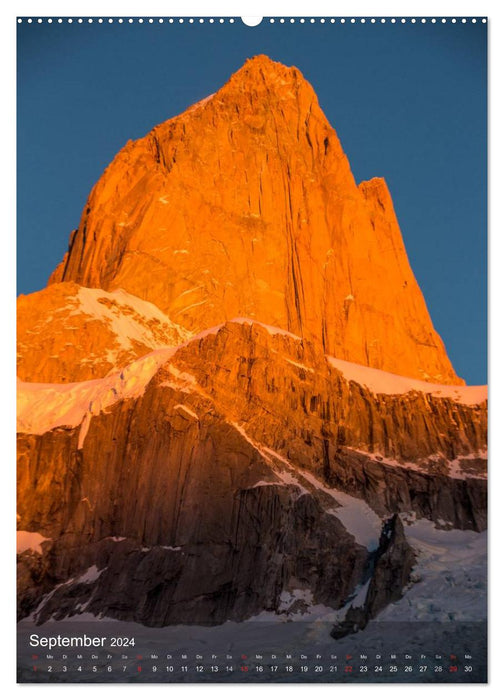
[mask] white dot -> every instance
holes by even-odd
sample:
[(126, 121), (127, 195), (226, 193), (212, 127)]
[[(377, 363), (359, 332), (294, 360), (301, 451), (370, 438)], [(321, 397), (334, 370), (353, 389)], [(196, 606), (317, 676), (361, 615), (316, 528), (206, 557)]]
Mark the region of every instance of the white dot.
[(69, 25), (70, 24), (74, 22), (73, 21), (70, 17), (68, 20)]
[(406, 19), (402, 18), (401, 21), (401, 23), (404, 23), (402, 24), (406, 23)]
[(467, 22), (466, 18), (464, 18), (460, 21), (462, 21), (462, 23), (466, 23)]
[(118, 23), (122, 24), (123, 23), (123, 19), (121, 18), (119, 18), (118, 21)]
[(275, 19), (274, 18), (270, 18), (270, 23), (274, 23), (275, 21)]
[(138, 20), (138, 21), (140, 24), (143, 23), (144, 20), (141, 18), (139, 19)]
[(434, 18), (432, 18), (431, 21), (433, 24), (436, 23), (436, 19)]
[(229, 22), (232, 24), (232, 22), (233, 24), (235, 20), (233, 19), (235, 18), (230, 18)]
[(164, 23), (164, 19), (163, 18), (159, 18), (158, 22), (161, 24)]
[(487, 22), (486, 18), (483, 18), (482, 20), (482, 24), (483, 22), (484, 24)]
[(441, 21), (442, 23), (446, 23), (446, 19), (444, 17)]
[(472, 23), (476, 23), (477, 20), (474, 18), (472, 19)]
[(184, 23), (184, 19), (182, 18), (180, 18), (179, 21), (180, 24)]
[(372, 18), (371, 21), (371, 23), (374, 23), (372, 24), (376, 23), (376, 19), (374, 18)]
[(315, 23), (315, 19), (313, 17), (311, 20), (310, 18), (310, 23), (313, 23), (311, 24)]
[(304, 17), (303, 19), (302, 17), (300, 20), (300, 23), (304, 23), (305, 21)]
[[(154, 21), (153, 18), (149, 18), (149, 20), (148, 20), (151, 25)], [(192, 19), (191, 21), (193, 21)]]
[(128, 21), (129, 23), (133, 23), (134, 20), (131, 18), (129, 18)]
[(58, 23), (62, 23), (63, 21), (60, 17), (58, 20)]
[(204, 19), (202, 18), (200, 18), (199, 21), (199, 23), (202, 23), (200, 24), (204, 23)]
[(112, 24), (114, 22), (113, 18), (109, 18), (108, 21), (108, 23)]
[(411, 23), (414, 23), (412, 24), (416, 23), (416, 19), (414, 18), (412, 18), (411, 21)]
[(422, 18), (421, 22), (424, 23), (426, 23), (426, 19), (424, 18)]
[(169, 21), (169, 23), (173, 23), (174, 22), (173, 18), (170, 18)]
[(40, 17), (37, 21), (38, 23), (42, 23), (43, 21)]
[(351, 20), (351, 23), (355, 23), (355, 19), (353, 17)]
[(17, 21), (18, 23), (22, 23), (23, 20), (20, 18), (18, 18)]
[(394, 19), (393, 17), (391, 20), (391, 23), (395, 23), (396, 21), (395, 17)]
[(381, 20), (381, 23), (385, 23), (386, 21), (383, 17)]
[(457, 20), (454, 18), (450, 21), (452, 21), (452, 23), (456, 23)]
[[(101, 18), (99, 18), (98, 21), (99, 23), (103, 23), (103, 19)], [(60, 19), (59, 21), (61, 21)]]
[(331, 18), (330, 22), (331, 20), (331, 24), (332, 22), (334, 24), (336, 20), (334, 19), (336, 18)]
[(224, 23), (224, 19), (222, 18), (218, 21), (222, 24)]
[(320, 23), (324, 24), (325, 23), (325, 19), (323, 18), (321, 18), (320, 21)]
[(295, 23), (295, 19), (293, 18), (291, 18), (290, 21), (291, 24)]
[(212, 18), (210, 18), (209, 22), (212, 23), (214, 23), (214, 19)]
[(361, 23), (365, 23), (366, 21), (365, 17), (364, 19), (363, 17), (361, 20)]
[(32, 23), (32, 19), (30, 17), (27, 21), (28, 23)]
[(280, 21), (280, 23), (283, 23), (281, 24), (285, 23), (285, 19), (283, 18), (281, 18)]
[(344, 24), (346, 20), (343, 18), (340, 20), (342, 24)]
[(89, 24), (92, 24), (93, 23), (93, 19), (91, 18), (89, 18), (88, 21)]
[(52, 24), (53, 20), (50, 18), (46, 21), (50, 24)]

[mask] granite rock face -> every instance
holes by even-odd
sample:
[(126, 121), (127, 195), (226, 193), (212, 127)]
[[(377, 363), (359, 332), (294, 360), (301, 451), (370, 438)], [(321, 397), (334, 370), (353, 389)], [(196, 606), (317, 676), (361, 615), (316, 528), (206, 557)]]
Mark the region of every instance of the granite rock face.
[[(369, 548), (344, 517), (350, 507), (365, 518), (374, 513), (374, 537), (378, 543), (382, 518), (402, 510), (464, 529), (484, 529), (486, 513), (485, 460), (471, 456), (484, 450), (485, 405), (464, 405), (471, 387), (448, 387), (459, 399), (412, 392), (380, 395), (350, 380), (304, 340), (249, 322), (231, 322), (169, 352), (158, 350), (162, 360), (154, 371), (141, 360), (132, 365), (131, 376), (122, 371), (113, 387), (111, 378), (73, 385), (73, 413), (63, 412), (58, 401), (67, 401), (66, 385), (21, 385), (28, 406), (25, 432), (19, 435), (19, 528), (48, 538), (40, 558), (31, 553), (21, 556), (20, 615), (36, 611), (37, 621), (84, 611), (154, 625), (196, 621), (206, 624), (245, 619), (264, 610), (281, 611), (286, 592), (308, 590), (313, 603), (339, 608), (369, 568)], [(79, 403), (77, 388), (99, 385), (105, 397)], [(413, 442), (401, 414), (415, 418), (419, 426)], [(453, 421), (459, 426), (458, 440), (441, 440)], [(468, 471), (455, 477), (448, 457), (465, 464)], [(48, 412), (57, 424), (50, 429), (42, 422)], [(37, 415), (37, 392), (45, 392)], [(129, 380), (134, 376), (141, 383), (132, 390)], [(432, 392), (443, 392), (441, 385), (431, 385)]]
[(362, 606), (351, 606), (348, 610), (344, 619), (335, 626), (331, 634), (335, 638), (339, 638), (363, 628), (388, 605), (402, 598), (404, 588), (409, 584), (412, 571), (416, 559), (414, 551), (405, 538), (403, 525), (399, 516), (395, 514), (384, 523), (378, 547), (371, 560), (371, 575), (367, 582), (367, 592)]
[(217, 93), (155, 128), (145, 137), (125, 145), (92, 190), (77, 230), (72, 233), (67, 254), (50, 281), (72, 281), (87, 287), (112, 291), (119, 288), (155, 304), (174, 322), (194, 333), (236, 317), (249, 317), (319, 341), (329, 355), (399, 374), (446, 384), (463, 383), (454, 372), (442, 342), (433, 327), (421, 292), (410, 267), (388, 189), (383, 179), (376, 178), (357, 186), (338, 138), (318, 104), (316, 94), (297, 68), (288, 68), (261, 55), (246, 62)]
[[(39, 573), (39, 598), (34, 598), (32, 578), (24, 575), (20, 603), (21, 614), (38, 608), (37, 621), (85, 611), (157, 626), (179, 622), (213, 624), (279, 608), (281, 592), (293, 586), (309, 589), (316, 600), (337, 608), (357, 583), (368, 553), (324, 506), (316, 488), (309, 491), (292, 480), (281, 479), (282, 460), (265, 456), (205, 398), (192, 397), (163, 383), (150, 384), (141, 400), (120, 402), (109, 412), (92, 418), (82, 449), (78, 450), (79, 428), (58, 428), (39, 436), (20, 436), (19, 500), (22, 505), (19, 528), (44, 533), (50, 542), (44, 544), (43, 564), (37, 560), (37, 569), (46, 569), (46, 577)], [(49, 590), (53, 591), (44, 601), (43, 594)]]

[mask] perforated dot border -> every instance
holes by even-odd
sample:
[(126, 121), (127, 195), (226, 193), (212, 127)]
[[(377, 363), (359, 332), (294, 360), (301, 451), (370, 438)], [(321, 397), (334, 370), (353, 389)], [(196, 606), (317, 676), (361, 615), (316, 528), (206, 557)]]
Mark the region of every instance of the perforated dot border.
[[(299, 24), (310, 26), (321, 24), (374, 24), (378, 25), (389, 24), (450, 24), (468, 24), (487, 23), (488, 17), (264, 17), (258, 26), (265, 24), (280, 24), (285, 25)], [(200, 24), (223, 25), (238, 23), (242, 23), (241, 17), (115, 17), (45, 17), (41, 18), (23, 17), (17, 17), (17, 24), (84, 24), (88, 25), (97, 24), (107, 25), (112, 24), (144, 24), (148, 25), (159, 24)]]

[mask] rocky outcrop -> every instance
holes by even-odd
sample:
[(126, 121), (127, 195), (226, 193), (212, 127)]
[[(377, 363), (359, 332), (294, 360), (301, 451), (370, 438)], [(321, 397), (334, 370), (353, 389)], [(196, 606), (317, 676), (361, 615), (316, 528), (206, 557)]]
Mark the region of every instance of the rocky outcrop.
[[(229, 418), (244, 425), (248, 433), (258, 442), (268, 445), (301, 466), (323, 472), (325, 461), (334, 462), (338, 448), (348, 447), (406, 465), (410, 463), (428, 471), (448, 474), (450, 462), (464, 455), (474, 456), (486, 450), (487, 411), (486, 404), (486, 388), (439, 386), (422, 382), (403, 383), (400, 377), (378, 373), (382, 386), (377, 381), (375, 373), (343, 363), (339, 364), (324, 354), (320, 346), (276, 329), (242, 319), (225, 325), (187, 343), (176, 352), (171, 361), (172, 366), (193, 376), (198, 386), (210, 396)], [(475, 466), (477, 474), (484, 474), (485, 459)], [(360, 370), (359, 383), (351, 378), (354, 369)]]
[(388, 605), (400, 599), (409, 581), (416, 558), (413, 550), (405, 538), (403, 525), (399, 516), (395, 514), (384, 523), (378, 548), (370, 558), (371, 575), (366, 583), (367, 591), (362, 605), (351, 606), (348, 610), (344, 619), (336, 625), (330, 634), (337, 639), (362, 629)]
[(217, 93), (157, 127), (143, 138), (127, 144), (113, 160), (91, 192), (78, 229), (72, 233), (68, 252), (50, 282), (70, 281), (110, 291), (121, 288), (156, 305), (175, 322), (195, 333), (238, 316), (246, 316), (320, 342), (326, 353), (346, 360), (407, 376), (448, 384), (463, 383), (454, 372), (438, 334), (434, 330), (421, 292), (410, 268), (386, 182), (376, 178), (357, 186), (336, 134), (320, 108), (315, 93), (297, 68), (288, 68), (262, 55), (248, 61)]
[(379, 514), (384, 515), (393, 512), (413, 512), (420, 518), (427, 518), (435, 521), (446, 527), (482, 531), (487, 528), (487, 504), (486, 459), (477, 458), (465, 460), (468, 469), (476, 471), (480, 476), (472, 477), (467, 473), (461, 473), (462, 478), (454, 478), (433, 462), (433, 473), (426, 473), (410, 467), (391, 466), (382, 461), (371, 459), (347, 449), (341, 449), (335, 454), (334, 463), (327, 479), (334, 487), (363, 499)]
[(189, 333), (172, 322), (155, 306), (120, 289), (111, 293), (98, 289), (87, 289), (71, 282), (53, 285), (29, 295), (20, 295), (17, 304), (17, 374), (22, 381), (67, 383), (103, 377), (111, 371), (127, 365), (156, 348), (179, 344), (189, 337)]

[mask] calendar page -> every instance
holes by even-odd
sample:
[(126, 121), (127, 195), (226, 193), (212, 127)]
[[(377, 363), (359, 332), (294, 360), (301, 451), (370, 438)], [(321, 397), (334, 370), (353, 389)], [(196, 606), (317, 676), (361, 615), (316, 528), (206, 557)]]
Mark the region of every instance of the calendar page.
[(481, 683), (487, 681), (486, 76), (487, 19), (479, 16), (404, 16), (146, 17), (121, 16), (17, 17), (18, 216), (17, 671), (19, 683)]

